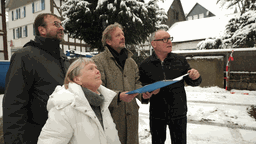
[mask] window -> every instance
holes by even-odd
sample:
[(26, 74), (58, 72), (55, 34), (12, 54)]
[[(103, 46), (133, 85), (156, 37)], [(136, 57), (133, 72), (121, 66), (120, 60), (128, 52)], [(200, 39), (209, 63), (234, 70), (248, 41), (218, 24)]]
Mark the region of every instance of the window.
[(198, 19), (198, 15), (193, 15), (193, 19), (196, 20), (194, 19)]
[(15, 39), (15, 29), (13, 29), (13, 39)]
[(21, 18), (20, 11), (20, 7), (18, 10), (18, 18), (20, 19)]
[[(15, 15), (15, 20), (19, 19), (20, 18), (21, 18), (20, 12), (20, 8), (18, 8), (17, 10), (16, 8)], [(11, 14), (14, 16), (14, 13)]]
[(175, 10), (173, 10), (173, 15), (175, 20), (179, 20), (179, 12), (178, 12)]
[(16, 16), (15, 18), (17, 21), (18, 17), (18, 12), (19, 12), (17, 8), (16, 10), (16, 15), (14, 16)]
[(179, 12), (176, 12), (175, 15), (176, 20), (179, 20)]
[[(21, 27), (14, 29), (13, 30), (13, 38), (16, 39), (14, 38), (19, 39), (17, 38), (27, 37), (27, 26), (23, 26), (25, 27)], [(22, 28), (23, 30), (23, 36), (22, 33)]]
[(21, 11), (21, 18), (22, 18), (26, 17), (26, 7), (24, 6)]
[(45, 10), (45, 0), (41, 0), (41, 10)]
[(206, 13), (206, 16), (209, 16), (210, 14), (210, 12), (208, 10)]
[(32, 13), (36, 12), (34, 10), (34, 3), (32, 3)]
[(12, 22), (14, 19), (14, 12), (12, 10)]
[(28, 36), (27, 33), (27, 26), (24, 26), (23, 29), (23, 37), (27, 37)]
[(199, 15), (199, 19), (204, 18), (204, 13), (200, 14)]
[(33, 27), (33, 34), (35, 37), (36, 34), (34, 24)]
[(19, 28), (16, 28), (16, 37), (18, 40), (19, 36)]
[(32, 5), (32, 13), (36, 13), (34, 12), (45, 10), (45, 0), (38, 0), (40, 1), (33, 2)]
[(22, 36), (22, 27), (20, 27), (19, 30), (19, 38), (23, 37)]
[(38, 2), (35, 2), (35, 12), (39, 11), (38, 8), (38, 4), (39, 6)]
[(188, 16), (187, 19), (188, 20), (192, 20), (193, 19), (192, 16)]

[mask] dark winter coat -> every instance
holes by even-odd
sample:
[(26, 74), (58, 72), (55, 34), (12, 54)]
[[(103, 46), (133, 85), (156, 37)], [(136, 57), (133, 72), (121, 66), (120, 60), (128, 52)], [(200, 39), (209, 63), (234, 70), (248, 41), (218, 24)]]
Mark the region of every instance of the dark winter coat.
[[(128, 53), (128, 57), (125, 62), (124, 69), (117, 62), (112, 54), (106, 46), (105, 51), (93, 57), (93, 61), (94, 60), (101, 74), (102, 81), (102, 85), (103, 85), (112, 90), (118, 93), (121, 92), (134, 90), (141, 87), (141, 84), (139, 80), (139, 70), (137, 65), (135, 61), (131, 58), (132, 54), (129, 50)], [(139, 140), (138, 139), (138, 112), (139, 106), (134, 98), (130, 103), (123, 102), (119, 102), (117, 95), (113, 100), (109, 107), (112, 116), (117, 128), (118, 132), (119, 138), (122, 144), (138, 144)], [(137, 97), (140, 99), (140, 96)]]
[(34, 144), (36, 143), (41, 130), (48, 117), (46, 107), (49, 96), (54, 90), (57, 85), (63, 85), (65, 74), (69, 66), (69, 62), (59, 46), (59, 41), (42, 37), (36, 36), (34, 41), (31, 41), (24, 45), (24, 47), (13, 54), (11, 58), (9, 69), (6, 76), (5, 88), (5, 92), (3, 100), (3, 127), (5, 144)]
[[(153, 95), (150, 99), (150, 117), (160, 119), (171, 119), (180, 118), (186, 116), (187, 112), (187, 102), (186, 95), (184, 87), (184, 81), (189, 85), (194, 86), (198, 86), (202, 80), (200, 76), (197, 80), (193, 80), (186, 76), (183, 80), (168, 86), (161, 88), (159, 93), (157, 95)], [(144, 60), (141, 64), (139, 68), (140, 74), (140, 80), (143, 85), (150, 84), (162, 80), (170, 80), (185, 74), (191, 69), (188, 63), (184, 57), (178, 55), (173, 53), (169, 53), (166, 59), (162, 63), (157, 57), (154, 52), (153, 55)]]

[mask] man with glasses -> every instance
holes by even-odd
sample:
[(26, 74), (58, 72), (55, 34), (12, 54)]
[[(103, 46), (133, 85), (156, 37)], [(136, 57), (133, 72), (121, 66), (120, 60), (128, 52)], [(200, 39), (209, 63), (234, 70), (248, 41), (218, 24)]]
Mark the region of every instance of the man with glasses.
[(158, 30), (152, 34), (150, 39), (152, 47), (154, 48), (153, 54), (142, 62), (139, 68), (140, 74), (140, 80), (144, 86), (161, 80), (170, 80), (188, 73), (190, 74), (184, 78), (184, 79), (171, 85), (162, 88), (158, 94), (154, 95), (150, 98), (150, 130), (152, 137), (152, 144), (164, 144), (166, 139), (166, 126), (168, 126), (170, 131), (171, 139), (172, 144), (186, 144), (187, 114), (187, 105), (186, 94), (184, 88), (184, 81), (189, 85), (194, 86), (198, 86), (202, 80), (200, 75), (198, 71), (194, 69), (191, 69), (188, 63), (185, 58), (176, 54), (172, 53), (172, 43), (173, 37), (170, 37), (169, 33), (163, 30)]
[(5, 144), (36, 144), (40, 133), (48, 117), (46, 106), (49, 96), (54, 90), (57, 85), (63, 85), (64, 80), (67, 69), (69, 66), (69, 62), (59, 46), (64, 36), (64, 29), (61, 25), (61, 21), (59, 17), (53, 14), (44, 13), (37, 16), (34, 22), (34, 26), (36, 34), (35, 39), (25, 44), (23, 48), (17, 51), (12, 55), (9, 69), (6, 76), (5, 88), (5, 92), (3, 100), (3, 128)]
[(109, 109), (117, 128), (120, 141), (123, 144), (139, 144), (138, 125), (138, 116), (139, 116), (138, 112), (139, 108), (135, 98), (142, 100), (142, 97), (147, 100), (152, 94), (156, 94), (159, 90), (156, 90), (151, 93), (143, 93), (142, 96), (137, 94), (125, 94), (128, 92), (140, 88), (141, 84), (139, 80), (139, 72), (138, 67), (136, 63), (132, 58), (132, 52), (125, 48), (125, 36), (123, 31), (123, 27), (118, 23), (114, 23), (109, 25), (102, 33), (102, 43), (105, 49), (104, 51), (97, 55), (93, 57), (93, 59), (97, 66), (101, 74), (102, 84), (108, 88), (115, 91), (117, 94), (110, 104)]

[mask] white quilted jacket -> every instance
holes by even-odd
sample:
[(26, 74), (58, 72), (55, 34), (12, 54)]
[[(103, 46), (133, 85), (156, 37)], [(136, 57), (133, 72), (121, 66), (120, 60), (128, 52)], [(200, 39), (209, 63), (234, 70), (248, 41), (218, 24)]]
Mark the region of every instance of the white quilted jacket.
[(103, 104), (101, 108), (102, 118), (103, 118), (104, 130), (101, 124), (91, 107), (84, 94), (82, 90), (81, 86), (74, 83), (69, 83), (69, 88), (65, 90), (64, 86), (57, 86), (48, 101), (47, 108), (49, 112), (48, 119), (41, 132), (38, 140), (38, 144), (120, 144), (116, 128), (108, 108), (109, 105), (116, 94), (115, 92), (101, 85), (98, 89), (105, 99)]

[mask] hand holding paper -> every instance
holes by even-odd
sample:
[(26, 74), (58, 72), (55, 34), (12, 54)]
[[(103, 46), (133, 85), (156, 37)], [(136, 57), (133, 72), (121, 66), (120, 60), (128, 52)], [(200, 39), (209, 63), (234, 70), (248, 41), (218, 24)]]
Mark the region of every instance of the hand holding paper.
[(157, 89), (151, 92), (147, 92), (143, 93), (143, 98), (145, 99), (149, 99), (153, 94), (157, 94), (160, 90), (161, 89)]
[(128, 94), (127, 95), (127, 91), (125, 92), (120, 93), (120, 100), (126, 102), (131, 102), (134, 98), (135, 97), (139, 94), (138, 93)]

